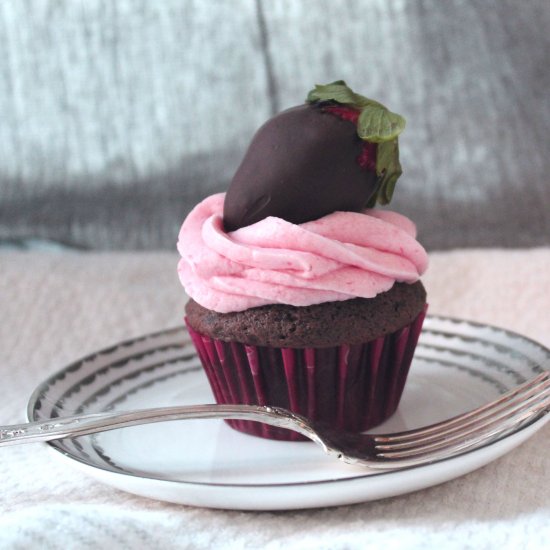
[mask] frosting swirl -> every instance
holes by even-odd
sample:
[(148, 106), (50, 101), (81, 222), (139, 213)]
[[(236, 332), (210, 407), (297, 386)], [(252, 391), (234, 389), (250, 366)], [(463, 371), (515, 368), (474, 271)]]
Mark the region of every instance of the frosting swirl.
[(427, 267), (428, 260), (426, 252), (416, 239), (416, 226), (406, 217), (392, 211), (368, 210), (361, 212), (335, 212), (313, 221), (295, 225), (280, 218), (268, 217), (256, 223), (232, 232), (224, 232), (222, 215), (225, 194), (221, 193), (206, 198), (193, 209), (182, 225), (178, 240), (178, 250), (181, 256), (178, 266), (179, 278), (189, 296), (202, 306), (220, 313), (241, 311), (249, 308), (278, 303), (296, 306), (305, 306), (331, 301), (340, 301), (358, 297), (371, 298), (390, 289), (395, 282), (415, 283)]

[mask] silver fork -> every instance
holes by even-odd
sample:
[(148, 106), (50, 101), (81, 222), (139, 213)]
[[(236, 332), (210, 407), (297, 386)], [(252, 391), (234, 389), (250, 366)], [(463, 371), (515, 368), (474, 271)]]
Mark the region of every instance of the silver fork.
[(493, 401), (476, 409), (436, 424), (400, 433), (378, 434), (350, 433), (327, 427), (320, 423), (278, 407), (247, 405), (202, 405), (167, 407), (121, 412), (112, 412), (62, 417), (50, 420), (0, 427), (0, 446), (76, 437), (108, 430), (150, 423), (174, 420), (216, 418), (253, 420), (295, 431), (305, 436), (321, 446), (326, 453), (348, 463), (360, 464), (372, 469), (388, 470), (420, 465), (456, 455), (482, 446), (537, 420), (550, 411), (550, 371), (546, 371), (529, 381), (504, 394)]

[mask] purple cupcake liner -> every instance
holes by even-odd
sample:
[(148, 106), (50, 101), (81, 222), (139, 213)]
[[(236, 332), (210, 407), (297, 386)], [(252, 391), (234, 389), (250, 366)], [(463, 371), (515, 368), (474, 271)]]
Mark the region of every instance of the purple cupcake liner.
[[(427, 305), (412, 323), (390, 334), (362, 344), (319, 348), (276, 348), (250, 345), (213, 339), (197, 332), (187, 323), (188, 329), (212, 389), (216, 402), (220, 404), (247, 404), (279, 406), (342, 430), (357, 432), (372, 428), (390, 417), (397, 410), (426, 313)], [(295, 432), (252, 421), (226, 420), (230, 426), (244, 433), (271, 439), (296, 441), (306, 439)]]

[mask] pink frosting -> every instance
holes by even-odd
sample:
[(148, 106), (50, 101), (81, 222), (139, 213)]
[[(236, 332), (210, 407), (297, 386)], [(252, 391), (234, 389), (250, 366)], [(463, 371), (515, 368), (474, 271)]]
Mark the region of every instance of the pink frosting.
[(358, 297), (371, 298), (391, 288), (396, 281), (410, 283), (417, 281), (426, 268), (428, 261), (426, 251), (416, 240), (416, 227), (409, 219), (395, 212), (379, 210), (368, 210), (361, 213), (335, 212), (317, 220), (297, 225), (275, 217), (268, 217), (252, 225), (228, 233), (224, 232), (222, 219), (224, 194), (216, 194), (207, 198), (196, 206), (184, 221), (179, 234), (178, 249), (181, 256), (178, 266), (179, 278), (189, 296), (204, 307), (222, 313), (241, 311), (249, 308), (276, 303), (303, 306)]

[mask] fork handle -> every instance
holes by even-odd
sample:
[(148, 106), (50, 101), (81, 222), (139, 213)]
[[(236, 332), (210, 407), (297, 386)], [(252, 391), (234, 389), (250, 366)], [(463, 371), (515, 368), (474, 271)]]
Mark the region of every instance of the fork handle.
[(23, 443), (42, 442), (66, 438), (71, 438), (126, 427), (159, 422), (192, 419), (236, 419), (257, 421), (274, 426), (292, 430), (318, 442), (318, 437), (304, 418), (285, 409), (276, 407), (249, 405), (230, 405), (202, 404), (204, 405), (179, 406), (144, 409), (126, 412), (112, 412), (70, 416), (54, 418), (46, 421), (38, 421), (0, 427), (0, 446), (14, 445)]

